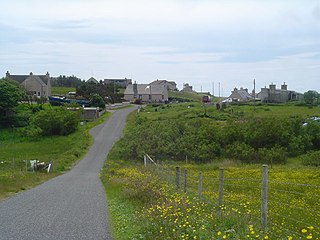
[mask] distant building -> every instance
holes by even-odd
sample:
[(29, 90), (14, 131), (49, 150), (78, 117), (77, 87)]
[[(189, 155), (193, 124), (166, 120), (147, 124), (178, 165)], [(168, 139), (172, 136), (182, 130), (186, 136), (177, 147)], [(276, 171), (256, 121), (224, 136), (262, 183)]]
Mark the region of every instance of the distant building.
[(135, 102), (138, 101), (143, 103), (158, 102), (164, 102), (168, 101), (168, 90), (165, 86), (161, 85), (140, 84), (133, 83), (135, 84), (129, 84), (126, 89), (124, 93), (124, 99), (131, 102)]
[(254, 99), (254, 96), (253, 96), (249, 93), (247, 88), (245, 88), (245, 89), (241, 87), (240, 89), (234, 88), (234, 90), (232, 91), (230, 96), (229, 97), (230, 99), (243, 102), (249, 101)]
[(100, 82), (93, 77), (90, 77), (87, 81), (87, 83), (93, 83), (97, 84)]
[(19, 82), (21, 86), (23, 86), (28, 96), (33, 96), (39, 98), (46, 98), (51, 95), (51, 79), (48, 71), (46, 75), (34, 75), (31, 71), (29, 75), (11, 75), (8, 70), (6, 73), (6, 78)]
[(276, 89), (276, 85), (272, 83), (271, 83), (267, 89), (267, 87), (261, 88), (261, 92), (256, 96), (263, 102), (278, 103), (285, 103), (292, 100), (302, 100), (303, 98), (303, 94), (295, 91), (289, 90), (288, 89), (286, 84), (281, 85), (281, 89)]
[(132, 84), (132, 79), (129, 79), (125, 78), (123, 79), (104, 79), (104, 83), (107, 84), (114, 84), (124, 88), (128, 86), (130, 84)]
[(162, 80), (158, 80), (158, 79), (150, 83), (150, 85), (162, 85), (166, 87), (170, 92), (170, 90), (173, 91), (177, 91), (177, 85), (174, 81)]
[(185, 92), (194, 92), (192, 86), (191, 87), (188, 83), (184, 83), (186, 84), (183, 84), (183, 89), (180, 91)]

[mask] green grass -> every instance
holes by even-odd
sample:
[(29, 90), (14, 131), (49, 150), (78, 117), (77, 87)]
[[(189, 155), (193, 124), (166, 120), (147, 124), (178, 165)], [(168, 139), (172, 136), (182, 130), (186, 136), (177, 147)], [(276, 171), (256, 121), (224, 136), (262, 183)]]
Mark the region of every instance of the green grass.
[[(165, 172), (144, 168), (142, 163), (117, 160), (111, 151), (106, 165), (102, 171), (101, 176), (106, 190), (109, 207), (113, 237), (115, 239), (224, 239), (224, 235), (228, 239), (262, 239), (266, 236), (270, 239), (286, 239), (291, 236), (295, 239), (302, 235), (304, 240), (311, 235), (317, 240), (320, 236), (319, 222), (320, 216), (318, 211), (320, 207), (318, 197), (320, 193), (318, 187), (302, 187), (297, 184), (306, 184), (320, 186), (320, 181), (318, 169), (314, 167), (309, 167), (277, 165), (269, 169), (269, 177), (268, 230), (263, 232), (260, 221), (261, 171), (261, 165), (240, 165), (233, 162), (224, 162), (198, 165), (192, 164), (179, 164), (182, 170), (188, 169), (188, 194), (178, 193), (174, 187), (175, 165), (171, 165), (171, 185), (166, 184), (168, 177), (167, 166), (164, 167)], [(224, 167), (225, 184), (223, 192), (222, 218), (219, 214), (218, 197), (218, 185), (219, 167)], [(203, 182), (203, 201), (198, 201), (197, 182), (199, 172), (202, 172)], [(180, 177), (182, 183), (184, 178)]]
[(52, 95), (60, 95), (64, 96), (69, 92), (76, 92), (76, 88), (68, 87), (52, 87), (51, 92)]
[(143, 109), (139, 116), (153, 121), (176, 119), (186, 120), (187, 119), (197, 118), (205, 116), (213, 121), (224, 121), (230, 119), (257, 117), (261, 118), (270, 117), (284, 118), (297, 117), (307, 118), (311, 116), (320, 116), (320, 107), (314, 107), (312, 108), (304, 106), (297, 106), (289, 104), (285, 105), (273, 105), (263, 104), (255, 106), (251, 105), (231, 105), (223, 110), (217, 110), (214, 104), (204, 105), (199, 102), (187, 102), (187, 103), (160, 105), (149, 105)]
[[(29, 138), (25, 136), (21, 136), (18, 129), (0, 129), (0, 199), (10, 195), (21, 190), (27, 189), (68, 170), (80, 159), (84, 156), (92, 142), (90, 135), (88, 133), (89, 129), (103, 122), (111, 114), (107, 112), (100, 118), (93, 122), (87, 122), (84, 126), (80, 126), (76, 132), (67, 136), (62, 136), (42, 137), (35, 139)], [(47, 163), (52, 160), (54, 164), (54, 173), (47, 174), (26, 172), (26, 168), (24, 160), (32, 160), (35, 159)], [(14, 160), (14, 169), (12, 163)]]
[[(261, 173), (261, 166), (256, 164), (241, 164), (230, 160), (212, 159), (214, 163), (200, 164), (184, 164), (178, 163), (183, 170), (188, 168), (188, 194), (177, 193), (173, 185), (166, 185), (167, 173), (158, 173), (144, 169), (142, 161), (138, 163), (129, 159), (121, 160), (121, 144), (115, 144), (108, 156), (107, 162), (100, 175), (106, 189), (107, 200), (120, 205), (111, 204), (109, 208), (114, 239), (264, 239), (267, 235), (267, 239), (303, 239), (320, 239), (319, 191), (320, 181), (319, 168), (302, 166), (299, 158), (290, 158), (287, 165), (274, 165), (269, 167), (269, 220), (269, 226), (266, 232), (262, 230), (260, 219)], [(320, 115), (320, 107), (311, 108), (292, 104), (280, 105), (263, 104), (251, 105), (233, 105), (221, 111), (208, 104), (205, 110), (199, 101), (166, 105), (148, 105), (138, 114), (132, 113), (128, 118), (125, 133), (129, 132), (136, 118), (142, 118), (142, 122), (153, 121), (169, 121), (174, 118), (183, 121), (203, 118), (204, 109), (208, 115), (204, 119), (218, 123), (226, 123), (226, 120), (234, 120), (253, 117), (273, 117), (277, 119), (293, 117), (305, 118)], [(219, 216), (219, 206), (217, 206), (219, 167), (225, 168), (225, 175), (224, 200), (222, 208), (222, 217)], [(199, 172), (203, 174), (203, 201), (197, 200), (197, 181)], [(174, 178), (174, 169), (176, 165), (171, 165), (171, 182)], [(121, 222), (131, 222), (131, 227), (123, 226)], [(124, 228), (127, 235), (119, 230)]]

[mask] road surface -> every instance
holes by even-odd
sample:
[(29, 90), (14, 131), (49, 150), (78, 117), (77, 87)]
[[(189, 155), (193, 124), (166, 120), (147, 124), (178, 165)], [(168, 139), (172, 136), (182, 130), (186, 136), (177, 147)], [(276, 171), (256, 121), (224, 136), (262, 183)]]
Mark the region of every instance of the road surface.
[(50, 180), (34, 188), (24, 192), (19, 193), (13, 197), (0, 202), (0, 240), (17, 240), (21, 239), (40, 240), (50, 239), (54, 240), (85, 239), (110, 239), (108, 232), (107, 225), (106, 202), (104, 189), (99, 178), (99, 172), (102, 167), (107, 155), (113, 144), (121, 135), (127, 114), (135, 108), (127, 108), (114, 112), (108, 120), (108, 121), (94, 128), (90, 131), (94, 140), (93, 144), (86, 156), (70, 171), (65, 174)]

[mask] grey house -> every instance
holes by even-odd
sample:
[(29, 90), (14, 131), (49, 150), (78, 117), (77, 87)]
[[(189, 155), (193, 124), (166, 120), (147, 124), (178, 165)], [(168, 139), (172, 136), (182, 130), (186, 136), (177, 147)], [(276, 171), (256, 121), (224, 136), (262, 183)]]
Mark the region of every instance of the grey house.
[(162, 80), (158, 80), (158, 79), (150, 83), (150, 85), (161, 85), (165, 86), (168, 90), (173, 91), (177, 91), (177, 85), (174, 81)]
[(144, 103), (159, 102), (164, 102), (168, 101), (168, 88), (162, 85), (139, 84), (133, 83), (135, 84), (129, 84), (126, 89), (124, 93), (124, 99), (127, 101), (134, 102), (139, 101)]
[(228, 97), (231, 98), (233, 100), (235, 100), (243, 102), (249, 101), (254, 99), (254, 97), (249, 93), (247, 88), (245, 89), (241, 87), (240, 89), (234, 88), (234, 90), (232, 91), (230, 96)]
[(87, 81), (87, 83), (93, 83), (98, 84), (99, 83), (98, 80), (97, 81), (94, 77), (90, 77)]
[(265, 87), (266, 88), (261, 88), (261, 92), (256, 96), (263, 102), (278, 103), (285, 103), (292, 100), (302, 100), (303, 98), (303, 94), (295, 91), (289, 90), (288, 91), (287, 86), (285, 83), (281, 85), (281, 89), (276, 89), (276, 85), (272, 83), (269, 86), (269, 88)]
[(46, 98), (51, 95), (51, 79), (48, 71), (46, 75), (34, 75), (31, 71), (29, 75), (11, 75), (8, 70), (6, 73), (6, 78), (17, 81), (18, 82), (23, 86), (27, 94), (27, 95), (39, 98), (44, 97), (42, 98)]
[(126, 78), (122, 79), (104, 79), (104, 83), (107, 84), (112, 84), (117, 85), (124, 88), (128, 86), (130, 84), (132, 84), (132, 79), (129, 79)]

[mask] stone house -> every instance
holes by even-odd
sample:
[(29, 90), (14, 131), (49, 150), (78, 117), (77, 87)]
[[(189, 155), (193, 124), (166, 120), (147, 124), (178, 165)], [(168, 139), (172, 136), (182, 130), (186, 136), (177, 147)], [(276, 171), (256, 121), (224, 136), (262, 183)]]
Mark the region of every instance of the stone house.
[(272, 83), (271, 83), (267, 89), (267, 87), (261, 88), (261, 92), (257, 94), (257, 96), (262, 102), (279, 103), (285, 103), (292, 100), (302, 100), (303, 98), (303, 94), (295, 91), (289, 90), (288, 89), (286, 84), (281, 85), (281, 89), (276, 89), (276, 85)]
[(194, 92), (193, 87), (187, 83), (184, 83), (183, 86), (183, 90), (182, 88), (181, 92)]
[(93, 83), (98, 84), (99, 83), (98, 80), (97, 81), (94, 77), (90, 77), (87, 81), (87, 83)]
[(254, 97), (249, 93), (247, 88), (245, 88), (245, 89), (241, 87), (240, 89), (234, 88), (234, 90), (232, 91), (230, 96), (229, 97), (230, 99), (243, 102), (254, 100)]
[(168, 89), (163, 85), (138, 84), (134, 83), (135, 84), (129, 84), (126, 89), (124, 93), (124, 99), (127, 101), (134, 102), (138, 101), (144, 103), (159, 102), (163, 102), (161, 103), (168, 101)]
[(6, 73), (6, 78), (19, 82), (21, 86), (23, 86), (28, 96), (30, 96), (40, 98), (46, 98), (51, 95), (51, 79), (48, 71), (46, 75), (34, 75), (31, 71), (29, 75), (11, 75), (8, 70)]
[(126, 88), (129, 84), (132, 84), (132, 79), (129, 79), (126, 78), (122, 79), (104, 79), (104, 83), (107, 84), (112, 84), (116, 85), (120, 87)]
[(158, 79), (150, 83), (150, 85), (162, 85), (166, 87), (169, 91), (177, 91), (177, 85), (174, 81), (162, 80), (158, 80)]

